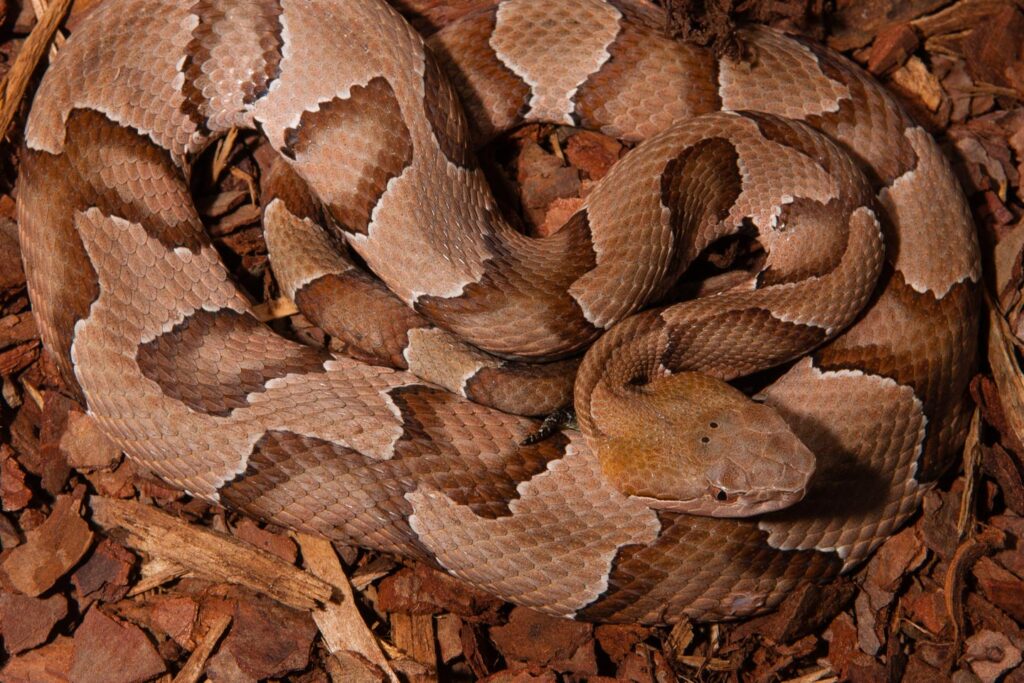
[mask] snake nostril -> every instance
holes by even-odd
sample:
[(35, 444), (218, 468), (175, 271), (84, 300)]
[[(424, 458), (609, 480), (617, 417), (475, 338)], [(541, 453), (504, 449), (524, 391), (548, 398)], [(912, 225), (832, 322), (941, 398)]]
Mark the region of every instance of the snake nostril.
[(728, 494), (722, 489), (713, 486), (711, 490), (713, 494), (715, 499), (720, 502), (724, 502), (728, 500)]
[(705, 435), (701, 437), (700, 442), (705, 445), (710, 443), (710, 437)]
[(712, 429), (716, 429), (719, 428), (719, 424), (715, 421), (711, 421), (708, 426)]

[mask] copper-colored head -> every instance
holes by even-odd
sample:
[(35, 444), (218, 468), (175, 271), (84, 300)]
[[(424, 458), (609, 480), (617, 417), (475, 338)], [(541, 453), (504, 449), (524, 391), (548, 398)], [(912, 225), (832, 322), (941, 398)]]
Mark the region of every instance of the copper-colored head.
[(815, 468), (815, 457), (774, 410), (752, 400), (727, 383), (701, 373), (683, 372), (626, 389), (632, 396), (634, 408), (624, 411), (622, 398), (603, 386), (596, 389), (592, 415), (600, 433), (592, 437), (605, 475), (624, 493), (643, 498), (651, 507), (717, 517), (745, 517), (782, 509), (801, 500)]

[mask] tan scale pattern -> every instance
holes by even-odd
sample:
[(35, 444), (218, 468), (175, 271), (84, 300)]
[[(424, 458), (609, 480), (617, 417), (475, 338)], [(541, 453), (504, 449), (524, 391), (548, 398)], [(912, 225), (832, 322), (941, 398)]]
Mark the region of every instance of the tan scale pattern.
[(91, 109), (105, 114), (110, 120), (135, 129), (171, 153), (173, 159), (180, 164), (186, 153), (197, 151), (199, 147), (195, 125), (184, 113), (183, 75), (178, 71), (197, 19), (189, 13), (189, 3), (169, 3), (158, 0), (133, 0), (131, 7), (109, 2), (96, 8), (91, 19), (76, 31), (76, 39), (69, 44), (67, 56), (49, 68), (50, 75), (41, 85), (35, 97), (50, 104), (39, 109), (26, 124), (26, 139), (30, 148), (55, 153), (61, 152), (65, 142), (65, 125), (73, 109)]
[(165, 395), (174, 400), (181, 401), (195, 411), (225, 417), (235, 409), (247, 405), (247, 395), (264, 391), (271, 380), (290, 374), (321, 373), (329, 356), (312, 348), (300, 347), (282, 348), (273, 332), (250, 316), (222, 310), (215, 312), (199, 310), (165, 333), (139, 346), (136, 361), (143, 375), (158, 384)]
[(385, 286), (357, 266), (314, 219), (293, 214), (290, 207), (310, 216), (319, 213), (307, 204), (306, 189), (294, 173), (285, 171), (285, 164), (278, 164), (264, 183), (264, 199), (271, 197), (264, 211), (264, 231), (278, 283), (313, 322), (336, 338), (349, 356), (369, 363), (410, 370), (417, 376), (477, 402), (506, 412), (525, 415), (546, 415), (569, 403), (578, 359), (544, 364), (520, 364), (485, 354), (450, 333), (434, 326), (401, 302)]
[[(508, 505), (513, 515), (493, 520), (481, 519), (439, 492), (426, 488), (405, 495), (414, 509), (409, 524), (444, 569), (473, 583), (487, 582), (499, 593), (520, 604), (551, 609), (570, 617), (598, 598), (607, 587), (606, 578), (617, 550), (623, 546), (651, 543), (657, 536), (660, 526), (653, 511), (616, 491), (601, 476), (594, 456), (586, 449), (571, 444), (564, 458), (550, 464), (548, 471), (519, 486), (520, 497)], [(581, 498), (573, 492), (585, 490), (588, 495), (569, 511), (559, 501)], [(608, 515), (606, 510), (616, 510), (616, 515)], [(557, 535), (550, 525), (558, 525)]]
[[(646, 139), (668, 128), (672, 123), (721, 109), (715, 76), (718, 65), (710, 53), (666, 39), (660, 28), (653, 28), (625, 23), (616, 40), (608, 47), (609, 59), (581, 85), (575, 98), (575, 115), (582, 126), (599, 130), (607, 135), (633, 141)], [(706, 74), (699, 79), (692, 76), (697, 73)], [(664, 95), (669, 92), (673, 93), (672, 98)]]
[[(976, 353), (978, 248), (963, 198), (937, 148), (871, 79), (839, 57), (765, 29), (743, 29), (753, 63), (724, 62), (656, 35), (657, 10), (625, 0), (607, 6), (595, 0), (510, 1), (437, 34), (438, 59), (469, 111), (467, 121), (414, 31), (381, 0), (281, 0), (247, 16), (236, 0), (129, 0), (92, 11), (43, 79), (28, 125), (18, 208), (30, 290), (46, 344), (73, 378), (100, 424), (129, 454), (181, 488), (281, 523), (434, 562), (498, 595), (555, 613), (599, 620), (658, 622), (742, 617), (769, 609), (800, 581), (826, 579), (866, 555), (912, 511), (925, 484), (941, 473), (962, 441), (967, 415), (963, 398)], [(295, 168), (308, 187), (270, 211), (272, 224), (317, 237), (304, 251), (272, 237), (286, 289), (317, 311), (335, 294), (360, 313), (345, 342), (366, 360), (402, 365), (410, 333), (422, 323), (458, 331), (468, 345), (537, 360), (533, 386), (554, 392), (578, 358), (549, 363), (610, 329), (585, 356), (574, 390), (585, 436), (561, 435), (530, 448), (518, 446), (537, 424), (467, 401), (406, 373), (345, 358), (326, 359), (244, 323), (248, 309), (203, 234), (186, 194), (187, 160), (230, 122), (258, 126), (276, 149), (299, 158)], [(643, 143), (609, 174), (555, 240), (531, 241), (510, 229), (463, 142), (471, 129), (474, 146), (541, 111)], [(692, 501), (671, 498), (691, 482), (659, 450), (674, 434), (628, 421), (631, 396), (685, 391), (687, 367), (724, 377), (786, 360), (821, 342), (837, 334), (764, 391), (779, 413), (737, 413), (759, 439), (742, 441), (692, 473), (710, 477)], [(661, 295), (704, 247), (746, 229), (766, 251), (760, 271), (695, 303), (629, 316)], [(590, 406), (595, 395), (627, 440), (648, 429), (652, 450), (634, 452), (671, 489), (624, 493)], [(455, 354), (441, 370), (475, 399), (518, 400), (501, 374), (529, 376), (525, 365), (492, 365), (490, 358), (466, 381)], [(384, 284), (326, 254), (318, 201), (347, 227), (346, 240)], [(804, 491), (788, 464), (801, 441), (821, 466), (801, 502), (759, 518), (725, 520), (672, 511), (739, 514), (788, 505)], [(853, 505), (828, 499), (835, 475), (851, 472), (875, 488)], [(539, 36), (555, 16), (562, 33), (543, 65), (519, 36)], [(370, 310), (399, 311), (400, 302), (419, 307), (391, 327), (371, 328)], [(719, 193), (705, 208), (684, 201), (684, 166), (696, 186)], [(802, 120), (863, 163), (870, 187), (830, 142), (806, 131)], [(770, 454), (778, 464), (757, 475), (756, 461)], [(335, 165), (340, 153), (361, 160), (356, 169)], [(606, 33), (579, 34), (572, 27), (600, 24)], [(697, 116), (719, 108), (763, 112)], [(710, 426), (700, 435), (733, 444)], [(669, 413), (687, 402), (657, 404)]]
[(585, 0), (572, 4), (540, 5), (530, 0), (509, 0), (498, 6), (496, 25), (488, 42), (500, 61), (521, 78), (532, 90), (529, 119), (573, 124), (574, 97), (579, 86), (609, 59), (608, 46), (614, 41), (620, 30), (620, 13), (611, 5), (600, 0)]
[[(719, 64), (719, 93), (723, 109), (735, 111), (750, 110), (772, 113), (787, 119), (802, 120), (810, 116), (837, 111), (842, 100), (849, 97), (850, 91), (843, 83), (833, 80), (822, 71), (810, 49), (799, 43), (767, 30), (753, 28), (737, 37), (754, 52), (747, 60), (722, 59)], [(790, 87), (794, 83), (801, 83), (801, 88)]]
[[(398, 102), (389, 83), (382, 78), (374, 78), (365, 86), (354, 86), (346, 99), (337, 98), (321, 104), (316, 111), (303, 113), (298, 125), (285, 131), (285, 155), (293, 159), (296, 171), (306, 177), (320, 178), (332, 176), (332, 191), (322, 193), (320, 197), (327, 209), (344, 230), (366, 234), (371, 220), (371, 214), (392, 179), (400, 175), (412, 163), (413, 144)], [(341, 169), (331, 162), (337, 153), (345, 153), (346, 163)]]
[(918, 485), (916, 466), (926, 425), (921, 403), (910, 387), (899, 385), (892, 380), (855, 371), (822, 372), (813, 367), (809, 359), (804, 359), (765, 392), (767, 403), (781, 413), (802, 441), (818, 455), (816, 475), (802, 503), (769, 515), (757, 524), (770, 533), (769, 542), (778, 549), (833, 549), (849, 568), (863, 559), (914, 512), (927, 488)]
[(251, 104), (265, 93), (271, 81), (277, 77), (281, 55), (280, 17), (281, 9), (279, 0), (233, 0), (200, 0), (194, 3), (191, 11), (201, 18), (186, 49), (186, 62), (182, 69), (185, 74), (183, 91), (186, 95), (185, 110), (198, 126), (213, 130), (226, 130), (233, 126), (252, 127)]
[[(963, 281), (977, 281), (980, 277), (980, 257), (976, 248), (964, 248), (956, 236), (957, 226), (971, 221), (968, 207), (963, 203), (949, 200), (944, 189), (954, 182), (948, 162), (922, 127), (906, 129), (905, 134), (918, 159), (918, 167), (895, 179), (892, 184), (881, 192), (880, 199), (900, 236), (899, 245), (894, 256), (894, 265), (903, 275), (905, 280), (918, 292), (930, 292), (937, 300), (945, 297), (954, 285)], [(934, 260), (916, 259), (914, 254), (929, 247), (939, 251)]]
[(474, 143), (478, 146), (503, 131), (508, 130), (524, 120), (529, 107), (530, 87), (518, 76), (500, 61), (488, 42), (496, 23), (495, 10), (491, 12), (483, 12), (466, 18), (433, 35), (429, 41), (429, 46), (458, 93), (473, 133)]
[[(405, 496), (420, 486), (431, 487), (487, 520), (509, 516), (511, 502), (520, 496), (515, 485), (544, 471), (546, 464), (562, 456), (566, 439), (558, 438), (529, 447), (518, 447), (516, 438), (523, 428), (514, 418), (489, 424), (486, 430), (473, 422), (473, 413), (460, 411), (452, 396), (432, 387), (412, 386), (395, 389), (390, 393), (407, 426), (394, 457), (386, 461), (369, 460), (363, 454), (330, 441), (277, 430), (266, 432), (253, 447), (245, 473), (223, 487), (223, 499), (255, 516), (323, 534), (340, 542), (367, 545), (391, 552), (412, 552), (422, 559), (431, 559), (428, 553), (407, 547), (413, 537), (407, 521), (412, 509)], [(483, 450), (457, 450), (448, 441), (464, 440), (464, 433), (493, 447)]]
[(294, 300), (299, 292), (309, 284), (329, 275), (341, 275), (351, 270), (354, 266), (346, 256), (342, 245), (337, 244), (318, 223), (309, 218), (301, 218), (290, 211), (283, 199), (275, 198), (265, 207), (263, 215), (265, 237), (278, 283), (285, 295)]

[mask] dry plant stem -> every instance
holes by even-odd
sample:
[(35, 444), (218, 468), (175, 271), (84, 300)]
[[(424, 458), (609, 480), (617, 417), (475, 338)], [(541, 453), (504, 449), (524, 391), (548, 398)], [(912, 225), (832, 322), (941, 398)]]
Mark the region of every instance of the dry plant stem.
[(730, 661), (718, 658), (710, 658), (702, 656), (690, 655), (684, 655), (677, 658), (678, 662), (686, 666), (704, 671), (727, 672), (734, 672), (738, 668)]
[(826, 667), (816, 671), (794, 678), (781, 682), (784, 683), (835, 683), (839, 679), (833, 675), (832, 669)]
[(952, 639), (954, 653), (959, 656), (962, 643), (965, 622), (964, 611), (964, 601), (965, 579), (973, 564), (998, 543), (998, 533), (990, 528), (976, 535), (971, 536), (958, 547), (951, 560), (944, 579), (944, 596), (947, 610), (954, 630)]
[(216, 645), (219, 641), (232, 620), (231, 614), (218, 614), (204, 636), (189, 657), (185, 665), (173, 679), (173, 683), (195, 683), (200, 680), (207, 661)]
[(299, 311), (295, 303), (288, 298), (283, 297), (267, 301), (253, 307), (252, 311), (254, 316), (261, 322), (267, 322), (297, 314)]
[(252, 175), (234, 166), (232, 166), (229, 171), (230, 174), (246, 183), (250, 200), (253, 205), (258, 206), (259, 204), (259, 195), (256, 186), (256, 182)]
[(133, 597), (157, 588), (179, 578), (183, 577), (189, 573), (187, 569), (175, 563), (162, 559), (153, 559), (143, 565), (142, 576), (129, 592), (127, 597)]
[(957, 526), (958, 541), (962, 542), (969, 534), (973, 530), (975, 517), (974, 513), (976, 496), (976, 489), (981, 452), (980, 438), (981, 420), (980, 408), (976, 407), (972, 417), (963, 455), (963, 465), (965, 476), (965, 487), (961, 500)]
[(313, 610), (312, 615), (331, 654), (347, 651), (355, 652), (382, 670), (390, 681), (397, 683), (398, 678), (390, 666), (375, 637), (362, 619), (353, 597), (352, 587), (342, 568), (332, 545), (325, 539), (297, 533), (296, 538), (301, 548), (304, 563), (308, 571), (332, 585), (344, 597), (340, 603), (330, 603), (321, 608)]
[(23, 377), (20, 381), (25, 390), (26, 393), (36, 405), (38, 407), (42, 410), (44, 403), (44, 399), (39, 389), (28, 381)]
[[(54, 39), (49, 51), (49, 55), (51, 60), (55, 58), (60, 48), (62, 48), (66, 41), (66, 36), (59, 30), (54, 34)], [(42, 18), (49, 4), (46, 0), (32, 0), (32, 4), (33, 12), (38, 20)]]
[(27, 88), (30, 79), (57, 30), (58, 26), (70, 7), (72, 0), (54, 0), (48, 7), (26, 40), (24, 45), (16, 58), (6, 78), (0, 85), (0, 139), (6, 136), (9, 128)]
[(1018, 440), (1024, 439), (1024, 377), (1016, 360), (1012, 333), (998, 307), (986, 293), (986, 301), (989, 314), (988, 347), (988, 358), (1007, 422)]
[(211, 184), (216, 184), (226, 167), (235, 142), (237, 138), (238, 132), (237, 128), (232, 127), (226, 135), (218, 142), (211, 169)]
[(231, 536), (190, 525), (168, 514), (137, 502), (93, 497), (91, 503), (93, 522), (124, 544), (151, 556), (169, 560), (208, 578), (241, 585), (262, 593), (283, 604), (302, 610), (312, 610), (327, 604), (336, 596), (331, 585), (273, 556), (255, 549)]

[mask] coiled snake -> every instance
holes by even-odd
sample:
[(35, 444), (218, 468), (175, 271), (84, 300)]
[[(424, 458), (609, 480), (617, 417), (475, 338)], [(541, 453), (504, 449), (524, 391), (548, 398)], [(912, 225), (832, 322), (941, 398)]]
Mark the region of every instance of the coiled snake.
[[(51, 66), (37, 93), (26, 131), (19, 192), (19, 221), (30, 292), (45, 344), (98, 423), (129, 455), (187, 492), (274, 522), (431, 563), (502, 598), (557, 614), (591, 620), (648, 622), (743, 617), (771, 608), (799, 581), (829, 578), (859, 562), (908, 517), (963, 442), (966, 388), (976, 351), (978, 248), (966, 201), (934, 140), (861, 70), (821, 47), (761, 27), (740, 30), (745, 59), (722, 58), (663, 37), (658, 9), (634, 0), (510, 0), (454, 23), (425, 43), (382, 0), (112, 0), (92, 11)], [(190, 164), (209, 143), (233, 127), (258, 128), (283, 158), (264, 189), (267, 240), (277, 281), (311, 318), (345, 343), (356, 358), (339, 357), (280, 338), (254, 318), (207, 238), (189, 194)], [(587, 127), (640, 145), (612, 169), (558, 233), (540, 241), (519, 234), (496, 204), (476, 160), (475, 148), (526, 120)], [(673, 304), (665, 296), (691, 263), (713, 244), (729, 237), (756, 242), (750, 266), (696, 299)], [(529, 443), (538, 423), (510, 413), (545, 414), (573, 398), (581, 427)], [(727, 382), (749, 375), (744, 393)]]

